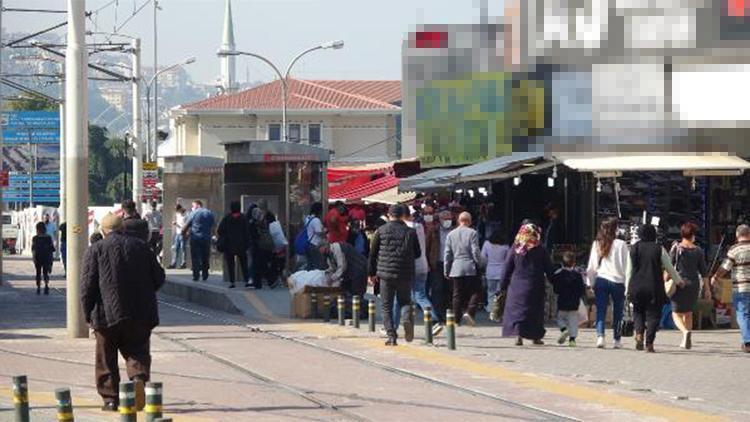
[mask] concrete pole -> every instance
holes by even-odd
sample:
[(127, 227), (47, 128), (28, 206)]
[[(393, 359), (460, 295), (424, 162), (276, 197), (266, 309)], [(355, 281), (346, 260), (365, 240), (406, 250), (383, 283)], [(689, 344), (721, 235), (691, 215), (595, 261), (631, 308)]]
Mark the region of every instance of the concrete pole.
[[(2, 56), (4, 48), (3, 49), (4, 44), (2, 38), (3, 29), (2, 20), (3, 0), (0, 0), (0, 76), (2, 76)], [(3, 242), (2, 233), (2, 223), (0, 219), (0, 285), (2, 285), (4, 280), (3, 261), (3, 255), (2, 246)], [(4, 188), (0, 187), (0, 217), (1, 219), (2, 212), (5, 208), (5, 204), (2, 197)], [(0, 84), (0, 112), (4, 111), (3, 105), (2, 84)], [(2, 130), (0, 127), (0, 152), (4, 149), (3, 145), (4, 143)], [(0, 171), (3, 167), (2, 158), (0, 158)]]
[[(154, 125), (153, 136), (149, 137), (149, 154), (147, 158), (147, 162), (156, 162), (158, 154), (156, 150), (156, 146), (158, 142), (156, 139), (156, 135), (159, 122), (158, 101), (159, 90), (157, 78), (154, 78), (154, 82), (153, 91), (154, 95), (153, 106), (153, 119)], [(158, 71), (158, 41), (157, 18), (158, 10), (160, 9), (158, 0), (153, 0), (153, 33), (154, 41), (153, 74), (156, 75)], [(151, 133), (151, 129), (150, 127), (146, 129)]]
[(64, 69), (65, 65), (61, 63), (60, 96), (61, 101), (59, 105), (60, 125), (60, 202), (58, 212), (60, 220), (60, 223), (65, 222), (66, 212), (66, 197), (65, 193), (66, 179), (65, 162), (66, 158), (65, 121), (66, 116), (65, 107), (65, 83)]
[(142, 202), (142, 163), (143, 155), (141, 105), (140, 82), (141, 84), (141, 52), (140, 39), (135, 39), (131, 41), (132, 53), (132, 112), (133, 116), (132, 129), (132, 146), (133, 150), (132, 167), (132, 191), (133, 197), (132, 197), (140, 213), (140, 206)]
[(85, 43), (85, 0), (68, 0), (68, 25), (66, 59), (66, 164), (66, 211), (68, 232), (67, 245), (68, 261), (66, 279), (67, 292), (66, 297), (66, 314), (68, 335), (72, 338), (86, 338), (88, 333), (81, 307), (80, 280), (83, 257), (88, 243), (88, 126), (88, 112), (87, 75), (88, 55)]

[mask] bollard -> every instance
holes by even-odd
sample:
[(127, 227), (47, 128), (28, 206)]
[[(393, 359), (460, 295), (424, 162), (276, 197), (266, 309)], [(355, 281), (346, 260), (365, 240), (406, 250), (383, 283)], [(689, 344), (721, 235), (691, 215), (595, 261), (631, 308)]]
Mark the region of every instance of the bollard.
[(324, 322), (330, 322), (330, 311), (331, 306), (330, 297), (329, 295), (325, 295), (324, 298)]
[(352, 297), (352, 313), (354, 328), (360, 329), (360, 298), (357, 294)]
[(368, 319), (369, 331), (371, 332), (375, 332), (376, 318), (376, 307), (375, 300), (370, 300), (368, 304)]
[(155, 422), (172, 422), (172, 418), (158, 418), (153, 421)]
[(318, 305), (317, 294), (315, 293), (311, 293), (311, 297), (312, 317), (313, 319), (317, 319), (319, 318), (318, 309)]
[(455, 335), (455, 319), (454, 314), (452, 310), (447, 310), (446, 315), (446, 331), (448, 346), (448, 350), (456, 350)]
[(425, 339), (425, 344), (432, 344), (433, 342), (432, 328), (431, 311), (431, 306), (426, 306), (423, 310), (424, 317)]
[(15, 422), (29, 422), (30, 420), (28, 396), (28, 388), (27, 377), (22, 375), (23, 376), (14, 376), (12, 379), (13, 384), (12, 391), (12, 397), (15, 409)]
[(120, 383), (119, 390), (119, 404), (118, 408), (121, 422), (137, 422), (137, 417), (135, 403), (135, 383), (129, 381)]
[(345, 325), (345, 300), (343, 295), (339, 295), (337, 303), (338, 317), (338, 323), (341, 327)]
[(145, 410), (147, 422), (153, 422), (161, 418), (163, 405), (162, 392), (162, 383), (156, 382), (150, 382), (145, 385), (146, 403)]
[(74, 422), (73, 409), (71, 395), (70, 390), (66, 388), (55, 389), (55, 395), (57, 410), (57, 422)]

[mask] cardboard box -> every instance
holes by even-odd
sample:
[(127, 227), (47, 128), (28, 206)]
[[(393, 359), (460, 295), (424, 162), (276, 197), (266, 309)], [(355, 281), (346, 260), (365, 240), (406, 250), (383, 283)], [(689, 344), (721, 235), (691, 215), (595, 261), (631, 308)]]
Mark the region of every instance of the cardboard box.
[[(313, 318), (312, 295), (307, 293), (298, 293), (293, 295), (292, 294), (291, 302), (290, 317), (295, 318), (308, 319)], [(318, 317), (323, 318), (325, 307), (325, 302), (322, 294), (318, 294), (317, 299)], [(336, 295), (330, 295), (331, 304), (335, 305), (337, 297)]]

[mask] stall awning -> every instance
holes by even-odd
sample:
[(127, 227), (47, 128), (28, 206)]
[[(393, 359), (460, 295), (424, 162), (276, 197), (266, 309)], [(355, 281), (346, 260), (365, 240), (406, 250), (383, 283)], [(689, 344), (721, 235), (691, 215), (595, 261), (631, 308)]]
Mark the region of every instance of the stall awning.
[(385, 191), (369, 196), (362, 198), (363, 202), (368, 203), (377, 203), (389, 205), (400, 203), (405, 203), (414, 200), (417, 195), (415, 192), (403, 192), (399, 193), (399, 187), (395, 187)]
[(738, 157), (730, 155), (712, 154), (701, 155), (697, 154), (687, 155), (627, 155), (588, 157), (561, 158), (562, 163), (566, 166), (579, 171), (590, 172), (635, 171), (693, 171), (697, 172), (704, 171), (742, 171), (750, 168), (750, 162)]
[(336, 201), (340, 200), (349, 202), (362, 200), (364, 198), (393, 188), (398, 186), (399, 179), (392, 175), (388, 175), (365, 183), (346, 183), (331, 187), (328, 193), (329, 201)]

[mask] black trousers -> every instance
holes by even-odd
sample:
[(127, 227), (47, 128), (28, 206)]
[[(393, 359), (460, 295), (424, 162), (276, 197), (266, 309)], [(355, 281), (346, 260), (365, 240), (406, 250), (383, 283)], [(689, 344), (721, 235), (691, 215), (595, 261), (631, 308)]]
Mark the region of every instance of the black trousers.
[(43, 263), (35, 263), (36, 275), (36, 284), (38, 288), (41, 285), (42, 277), (46, 286), (49, 284), (49, 274), (51, 269), (51, 265), (49, 266)]
[(272, 262), (273, 255), (271, 251), (263, 250), (259, 248), (254, 248), (252, 253), (253, 287), (260, 289), (262, 286), (262, 280), (266, 278), (268, 285), (272, 285), (276, 281), (275, 277), (277, 277), (272, 267)]
[(111, 327), (104, 329), (95, 330), (96, 345), (95, 354), (95, 377), (98, 394), (107, 402), (118, 402), (118, 392), (120, 380), (120, 374), (118, 364), (118, 350), (126, 362), (127, 377), (131, 380), (138, 378), (144, 382), (149, 381), (151, 364), (150, 347), (151, 328), (147, 326), (128, 320)]
[(644, 305), (634, 303), (634, 311), (633, 316), (634, 326), (636, 334), (643, 335), (645, 331), (645, 340), (646, 344), (653, 344), (655, 340), (657, 330), (658, 330), (662, 312), (662, 305), (648, 304)]
[(401, 317), (402, 321), (406, 321), (409, 316), (409, 312), (411, 308), (411, 283), (404, 280), (396, 280), (380, 279), (380, 293), (382, 304), (382, 311), (384, 327), (387, 332), (389, 338), (397, 339), (397, 327), (394, 327), (392, 315), (394, 303), (394, 298), (397, 297), (401, 307)]
[(452, 278), (453, 286), (453, 297), (452, 306), (455, 317), (458, 322), (464, 312), (469, 314), (473, 319), (482, 296), (481, 280), (479, 276), (467, 276), (465, 277), (456, 277)]
[(438, 315), (441, 319), (441, 323), (445, 323), (446, 311), (447, 309), (452, 306), (451, 294), (452, 288), (451, 280), (447, 279), (443, 276), (443, 263), (439, 262), (437, 265), (437, 270), (428, 272), (428, 295)]
[(236, 257), (239, 258), (240, 269), (241, 269), (243, 280), (246, 284), (249, 280), (248, 257), (246, 252), (236, 254), (228, 252), (224, 252), (224, 256), (227, 267), (228, 275), (230, 283), (234, 284), (236, 280), (234, 279), (236, 278), (235, 269)]
[(197, 239), (191, 236), (189, 242), (193, 276), (194, 281), (198, 279), (199, 275), (202, 275), (205, 280), (208, 276), (210, 256), (210, 239)]

